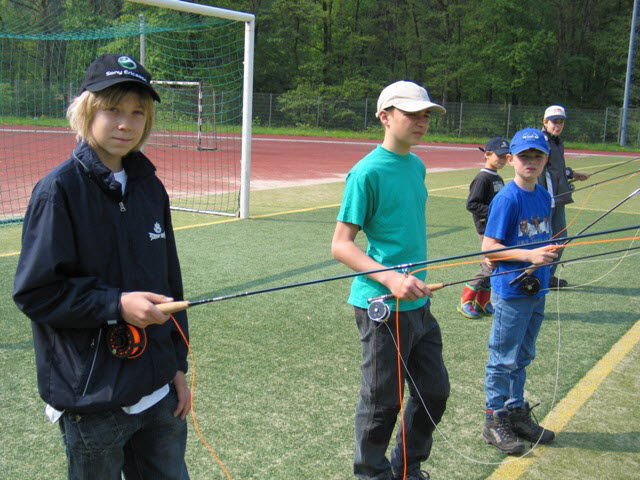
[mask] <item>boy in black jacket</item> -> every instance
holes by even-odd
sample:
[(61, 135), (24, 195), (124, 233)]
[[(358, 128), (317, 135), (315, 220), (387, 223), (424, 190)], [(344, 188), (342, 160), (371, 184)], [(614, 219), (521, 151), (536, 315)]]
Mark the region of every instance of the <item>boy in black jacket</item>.
[(155, 167), (140, 150), (150, 134), (154, 117), (154, 101), (161, 101), (150, 83), (150, 74), (129, 55), (103, 54), (87, 68), (80, 95), (71, 103), (66, 115), (79, 141), (70, 158), (41, 179), (34, 189), (24, 220), (21, 252), (14, 284), (14, 299), (19, 308), (31, 319), (40, 395), (47, 404), (45, 411), (52, 422), (59, 422), (67, 453), (69, 479), (113, 480), (124, 474), (126, 478), (183, 480), (189, 478), (184, 460), (187, 432), (185, 417), (190, 409), (190, 392), (186, 382), (188, 325), (184, 312), (176, 314), (175, 324), (156, 305), (182, 298), (183, 290), (167, 192), (155, 173)]
[[(561, 239), (568, 236), (565, 209), (565, 205), (573, 203), (571, 192), (573, 188), (569, 180), (583, 181), (589, 178), (591, 174), (574, 170), (566, 166), (564, 154), (564, 144), (560, 136), (564, 128), (567, 116), (565, 108), (559, 105), (551, 105), (545, 111), (543, 121), (543, 131), (550, 150), (548, 162), (542, 175), (539, 176), (538, 181), (552, 196), (551, 230), (554, 239)], [(565, 279), (559, 278), (555, 275), (558, 264), (551, 266), (551, 276), (549, 288), (564, 288), (569, 284)], [(559, 255), (555, 261), (560, 261), (564, 250), (560, 249), (555, 252)]]
[[(485, 165), (470, 184), (470, 191), (466, 206), (467, 210), (472, 213), (475, 226), (482, 243), (482, 241), (487, 219), (489, 204), (498, 191), (504, 186), (504, 181), (497, 172), (506, 165), (506, 157), (509, 150), (509, 144), (507, 140), (501, 137), (494, 137), (488, 141), (484, 149), (479, 147), (484, 153)], [(473, 319), (485, 315), (493, 315), (493, 308), (490, 301), (491, 292), (490, 281), (491, 268), (482, 261), (480, 271), (474, 278), (464, 286), (460, 304), (457, 309), (463, 316)]]

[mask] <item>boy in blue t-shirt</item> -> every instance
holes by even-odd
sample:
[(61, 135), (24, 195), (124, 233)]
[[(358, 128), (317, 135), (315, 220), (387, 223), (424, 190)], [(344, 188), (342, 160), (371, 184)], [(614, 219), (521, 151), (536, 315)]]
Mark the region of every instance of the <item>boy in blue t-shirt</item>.
[[(433, 295), (424, 282), (425, 272), (414, 276), (392, 270), (355, 277), (348, 302), (353, 305), (362, 345), (361, 388), (355, 414), (355, 436), (354, 475), (360, 479), (401, 479), (406, 469), (408, 480), (428, 479), (428, 474), (421, 470), (421, 465), (429, 456), (432, 444), (432, 433), (443, 415), (450, 390), (448, 375), (442, 356), (442, 339), (439, 325), (430, 312), (429, 298)], [(426, 203), (425, 168), (420, 158), (410, 152), (412, 146), (418, 144), (428, 128), (431, 111), (445, 113), (445, 109), (431, 101), (426, 90), (415, 83), (400, 81), (387, 86), (380, 94), (376, 113), (384, 128), (384, 142), (357, 163), (348, 174), (342, 203), (332, 243), (332, 256), (356, 271), (371, 271), (426, 260)], [(413, 381), (408, 384), (410, 394), (404, 414), (406, 446), (402, 444), (402, 431), (398, 432), (390, 462), (386, 453), (400, 408), (400, 399), (395, 332), (395, 314), (388, 319), (389, 329), (367, 316), (368, 299), (391, 293), (400, 300), (400, 344), (403, 358)], [(368, 244), (366, 254), (354, 241), (360, 229), (366, 236)], [(406, 467), (403, 458), (404, 450), (407, 454)]]
[[(501, 252), (487, 254), (487, 258), (499, 261), (491, 280), (493, 306), (495, 311), (489, 341), (489, 354), (485, 379), (486, 405), (486, 421), (483, 433), (484, 440), (504, 453), (515, 454), (524, 451), (524, 445), (517, 437), (535, 443), (548, 444), (554, 439), (554, 433), (539, 426), (532, 420), (529, 405), (524, 399), (525, 369), (535, 357), (535, 345), (544, 315), (545, 297), (550, 274), (549, 264), (557, 257), (553, 246), (533, 247), (525, 245), (550, 239), (550, 233), (539, 220), (550, 216), (551, 198), (548, 192), (537, 183), (537, 178), (543, 171), (548, 159), (549, 149), (543, 133), (537, 129), (527, 128), (516, 133), (511, 142), (507, 161), (514, 168), (515, 178), (501, 189), (491, 203), (482, 247), (484, 251), (523, 245), (523, 247)], [(521, 272), (494, 275), (530, 266), (537, 267), (532, 273), (544, 287), (534, 294), (524, 292), (520, 283), (510, 284)]]

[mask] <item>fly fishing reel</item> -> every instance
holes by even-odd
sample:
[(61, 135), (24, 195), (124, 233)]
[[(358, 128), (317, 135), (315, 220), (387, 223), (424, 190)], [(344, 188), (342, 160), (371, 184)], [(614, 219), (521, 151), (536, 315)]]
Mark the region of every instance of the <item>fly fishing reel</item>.
[(390, 316), (390, 310), (389, 306), (384, 302), (391, 297), (388, 295), (384, 295), (382, 296), (376, 297), (368, 299), (369, 305), (367, 312), (368, 317), (373, 321), (380, 323), (386, 323)]
[(145, 350), (147, 343), (146, 331), (136, 327), (127, 323), (121, 323), (108, 327), (107, 334), (108, 347), (110, 351), (115, 357), (133, 359), (141, 355)]
[(520, 288), (523, 293), (528, 296), (534, 296), (540, 291), (541, 287), (541, 283), (539, 278), (535, 276), (531, 275), (526, 275), (528, 276), (523, 277), (520, 283)]

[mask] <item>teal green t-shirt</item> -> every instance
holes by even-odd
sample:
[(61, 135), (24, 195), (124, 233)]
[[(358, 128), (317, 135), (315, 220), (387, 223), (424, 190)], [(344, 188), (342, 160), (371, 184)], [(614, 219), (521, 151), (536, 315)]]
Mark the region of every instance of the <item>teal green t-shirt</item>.
[[(425, 210), (427, 197), (427, 190), (425, 184), (425, 166), (416, 154), (400, 155), (387, 150), (381, 146), (377, 147), (356, 164), (347, 175), (343, 199), (337, 221), (359, 225), (366, 236), (368, 244), (366, 252), (369, 256), (384, 266), (393, 266), (426, 260), (427, 251)], [(357, 307), (368, 308), (368, 298), (391, 293), (385, 286), (362, 275), (354, 278), (348, 302)], [(400, 311), (414, 310), (426, 304), (427, 298), (411, 302), (401, 302)], [(415, 275), (422, 280), (427, 276), (424, 271)], [(390, 307), (395, 310), (395, 302)]]

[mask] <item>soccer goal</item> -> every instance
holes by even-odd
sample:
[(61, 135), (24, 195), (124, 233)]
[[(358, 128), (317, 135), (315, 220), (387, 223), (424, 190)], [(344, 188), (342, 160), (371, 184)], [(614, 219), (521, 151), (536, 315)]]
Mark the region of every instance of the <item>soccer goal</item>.
[(174, 209), (247, 218), (249, 214), (254, 15), (175, 0), (128, 0), (124, 2), (97, 2), (90, 0), (76, 0), (61, 2), (40, 2), (31, 9), (21, 8), (19, 3), (8, 3), (2, 18), (12, 18), (11, 22), (0, 22), (0, 224), (22, 220), (34, 184), (53, 167), (67, 159), (76, 142), (65, 120), (66, 107), (77, 94), (86, 68), (100, 53), (123, 53), (133, 55), (151, 72), (161, 101), (158, 105), (154, 131), (144, 150), (157, 168), (157, 174), (166, 186)]
[[(210, 102), (205, 100), (205, 90), (209, 90), (207, 86), (203, 86), (201, 82), (159, 81), (152, 80), (151, 82), (161, 97), (171, 99), (171, 105), (181, 101), (184, 105), (198, 105), (193, 113), (197, 118), (197, 129), (194, 148), (198, 150), (208, 150), (213, 151), (217, 150), (216, 139), (216, 104), (215, 89), (210, 85)], [(163, 135), (155, 135), (155, 145), (190, 148), (192, 136), (187, 136), (187, 146), (181, 141), (175, 142), (171, 139), (167, 142), (163, 142)], [(164, 109), (158, 108), (158, 115), (163, 116)], [(203, 131), (203, 126), (210, 126), (210, 131)], [(172, 115), (170, 111), (168, 116), (170, 119)]]

